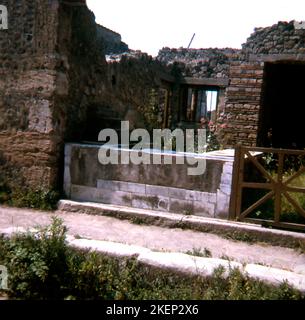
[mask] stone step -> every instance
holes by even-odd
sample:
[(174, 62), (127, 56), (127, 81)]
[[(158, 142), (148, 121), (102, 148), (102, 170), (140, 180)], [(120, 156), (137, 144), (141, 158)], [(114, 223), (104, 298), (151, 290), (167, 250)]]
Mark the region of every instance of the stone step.
[[(17, 232), (36, 232), (38, 227), (50, 225), (53, 216), (59, 217), (67, 228), (67, 241), (69, 245), (82, 249), (87, 249), (119, 258), (132, 257), (148, 267), (172, 270), (173, 272), (208, 276), (221, 265), (228, 271), (233, 267), (250, 276), (277, 285), (286, 280), (290, 284), (304, 292), (305, 288), (305, 254), (298, 250), (271, 245), (267, 243), (249, 243), (252, 235), (267, 233), (276, 240), (284, 239), (283, 245), (294, 245), (291, 239), (304, 244), (305, 235), (277, 230), (265, 230), (257, 226), (241, 223), (196, 217), (185, 217), (173, 214), (166, 214), (144, 210), (136, 210), (129, 208), (90, 203), (77, 203), (66, 200), (62, 200), (59, 204), (59, 209), (55, 212), (48, 212), (26, 209), (20, 209), (0, 206), (0, 234), (8, 237)], [(183, 224), (184, 220), (200, 226), (199, 231), (186, 230), (190, 225)], [(229, 234), (237, 237), (239, 241), (224, 238)], [(143, 220), (143, 216), (152, 221)], [(209, 232), (203, 232), (205, 228)], [(258, 238), (251, 238), (257, 241)]]
[(146, 209), (140, 209), (122, 206), (89, 202), (78, 202), (67, 200), (60, 200), (58, 206), (58, 212), (68, 212), (92, 215), (96, 215), (112, 217), (123, 220), (127, 220), (141, 224), (156, 226), (167, 228), (177, 228), (193, 230), (201, 232), (215, 234), (226, 238), (253, 243), (258, 242), (263, 242), (268, 244), (290, 248), (305, 248), (305, 234), (290, 231), (278, 230), (263, 227), (258, 225), (252, 224), (198, 216), (177, 214), (150, 210)]

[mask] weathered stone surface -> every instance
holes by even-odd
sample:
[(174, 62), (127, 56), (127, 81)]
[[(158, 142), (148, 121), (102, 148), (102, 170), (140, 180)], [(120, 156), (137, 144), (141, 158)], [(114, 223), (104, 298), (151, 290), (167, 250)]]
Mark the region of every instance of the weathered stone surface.
[(236, 61), (240, 60), (240, 50), (227, 48), (225, 49), (187, 49), (183, 48), (175, 49), (164, 48), (159, 51), (158, 58), (160, 61), (170, 65), (174, 63), (182, 70), (182, 74), (184, 77), (203, 78), (228, 78), (229, 74), (229, 69), (231, 61)]
[(305, 30), (300, 30), (296, 29), (294, 21), (288, 22), (280, 22), (269, 27), (265, 28), (256, 28), (253, 34), (248, 38), (246, 43), (243, 46), (243, 52), (247, 53), (258, 54), (279, 54), (283, 53), (288, 54), (297, 54), (305, 52), (305, 42), (304, 38)]
[(65, 192), (73, 199), (80, 201), (94, 201), (104, 203), (171, 212), (188, 215), (192, 214), (204, 216), (217, 217), (219, 212), (222, 217), (228, 217), (229, 202), (231, 189), (232, 169), (232, 160), (214, 156), (206, 159), (208, 171), (202, 175), (190, 177), (187, 173), (188, 163), (172, 165), (138, 165), (131, 163), (127, 165), (118, 164), (112, 165), (102, 165), (98, 159), (99, 145), (67, 144), (65, 155)]
[[(65, 141), (96, 141), (100, 130), (107, 127), (117, 129), (121, 120), (130, 120), (131, 129), (139, 127), (176, 127), (179, 123), (181, 86), (199, 83), (204, 79), (219, 88), (219, 105), (217, 126), (217, 137), (224, 147), (234, 147), (238, 141), (246, 145), (256, 145), (259, 127), (265, 61), (305, 61), (305, 29), (297, 29), (294, 22), (281, 22), (270, 27), (256, 29), (241, 49), (175, 49), (163, 48), (156, 59), (142, 52), (129, 50), (121, 40), (120, 35), (104, 27), (96, 25), (93, 13), (89, 11), (84, 1), (49, 1), (45, 0), (33, 1), (27, 0), (15, 1), (3, 0), (1, 4), (7, 6), (9, 14), (9, 28), (0, 32), (0, 159), (1, 179), (12, 187), (19, 185), (48, 188), (58, 187), (62, 178), (63, 146)], [(168, 183), (173, 187), (216, 194), (218, 189), (221, 166), (213, 170), (208, 163), (204, 179), (193, 181), (194, 189), (177, 174), (177, 165), (169, 166), (165, 173), (158, 166), (154, 167), (155, 175), (151, 175), (147, 166), (143, 165), (138, 172), (130, 166), (119, 166), (126, 182), (165, 186), (164, 181), (170, 176)], [(79, 173), (89, 187), (96, 188), (96, 167), (83, 178), (80, 166)], [(113, 180), (115, 169), (111, 166), (104, 169), (99, 179)], [(224, 176), (219, 190), (228, 196), (230, 176)], [(199, 201), (197, 193), (184, 193), (184, 201)], [(93, 151), (88, 150), (89, 155), (80, 154), (82, 165), (87, 166)], [(133, 185), (125, 185), (123, 192), (137, 191), (140, 195), (142, 190)], [(65, 174), (65, 189), (68, 196), (71, 183), (78, 185), (78, 181), (70, 181)], [(77, 169), (70, 165), (71, 176)], [(112, 54), (105, 57), (105, 51)]]

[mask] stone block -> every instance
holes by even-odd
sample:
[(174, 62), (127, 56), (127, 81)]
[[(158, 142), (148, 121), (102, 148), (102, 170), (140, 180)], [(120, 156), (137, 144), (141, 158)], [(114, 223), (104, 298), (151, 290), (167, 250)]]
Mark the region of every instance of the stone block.
[(187, 215), (191, 215), (195, 212), (194, 211), (193, 201), (182, 200), (174, 199), (170, 199), (170, 202), (169, 211), (175, 213), (179, 213)]
[(120, 190), (123, 191), (138, 194), (145, 194), (146, 192), (146, 186), (145, 184), (141, 184), (129, 182), (125, 182), (121, 181), (120, 184)]
[(212, 193), (210, 194), (209, 194), (208, 198), (208, 202), (211, 203), (215, 204), (217, 201), (217, 194), (216, 193)]
[(65, 165), (64, 172), (64, 190), (65, 194), (69, 199), (71, 195), (71, 180), (70, 167), (69, 165)]
[(197, 191), (187, 190), (183, 190), (185, 191), (185, 195), (184, 199), (186, 200), (193, 201), (200, 201), (202, 198), (203, 194), (205, 194), (205, 193)]
[(131, 194), (127, 192), (119, 191), (114, 191), (106, 189), (98, 189), (98, 191), (96, 195), (98, 200), (97, 201), (99, 202), (117, 205), (128, 206), (132, 205), (131, 204)]
[(108, 204), (122, 205), (131, 206), (131, 197), (130, 193), (119, 191), (115, 191), (107, 189), (98, 188), (94, 188), (85, 186), (72, 185), (71, 190), (71, 199), (78, 201), (87, 201), (98, 202)]
[(169, 192), (168, 187), (157, 186), (153, 185), (146, 185), (146, 194), (148, 195), (163, 196), (167, 197), (169, 196)]
[(148, 209), (161, 211), (168, 212), (169, 210), (169, 203), (170, 201), (168, 197), (156, 196), (149, 196), (140, 194), (136, 195), (137, 194), (131, 194), (131, 201), (132, 207), (134, 207), (144, 209)]
[(217, 194), (217, 199), (215, 211), (215, 218), (226, 218), (226, 220), (229, 216), (229, 213), (230, 197), (226, 194), (220, 191), (218, 191)]
[(132, 194), (131, 199), (131, 205), (133, 208), (146, 209), (151, 210), (153, 209), (152, 205), (148, 200), (144, 198), (142, 199), (138, 198), (134, 198)]
[(223, 167), (223, 174), (227, 174), (232, 175), (233, 169), (233, 162), (226, 162)]
[(193, 212), (194, 215), (209, 217), (210, 217), (214, 218), (215, 214), (215, 204), (207, 202), (203, 203), (198, 201), (194, 201), (193, 204), (194, 211)]
[(71, 187), (71, 198), (72, 200), (81, 201), (95, 201), (98, 189), (90, 187), (88, 187), (77, 185), (72, 184)]
[(169, 193), (169, 197), (175, 199), (185, 199), (185, 191), (186, 191), (185, 189), (175, 188), (168, 188)]
[(220, 191), (228, 196), (230, 196), (231, 192), (231, 185), (223, 184), (221, 184), (220, 187)]
[(103, 180), (97, 180), (97, 188), (99, 189), (103, 189), (115, 191), (119, 191), (120, 189), (120, 183), (119, 181)]

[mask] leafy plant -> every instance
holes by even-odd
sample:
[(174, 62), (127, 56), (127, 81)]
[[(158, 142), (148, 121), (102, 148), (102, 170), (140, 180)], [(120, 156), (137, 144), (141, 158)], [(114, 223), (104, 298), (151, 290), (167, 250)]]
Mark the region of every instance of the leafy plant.
[(66, 287), (69, 282), (67, 263), (67, 254), (68, 250), (65, 239), (66, 233), (66, 228), (62, 225), (62, 221), (57, 218), (53, 218), (52, 224), (33, 234), (29, 233), (25, 234), (18, 234), (9, 241), (2, 241), (2, 246), (1, 251), (5, 254), (1, 257), (9, 271), (9, 286), (12, 294), (16, 297), (30, 299), (62, 298)]
[(47, 210), (51, 210), (55, 209), (58, 201), (60, 197), (59, 192), (52, 190), (38, 189), (34, 190), (29, 188), (23, 189), (16, 189), (11, 192), (6, 202), (8, 204), (17, 207), (24, 207), (36, 209)]
[[(212, 300), (227, 299), (231, 300), (252, 299), (300, 299), (304, 297), (301, 293), (291, 287), (286, 283), (282, 283), (279, 287), (271, 286), (242, 274), (238, 269), (232, 269), (227, 277), (224, 276), (224, 268), (220, 267), (215, 270), (213, 275), (208, 278), (183, 274), (179, 274), (166, 270), (150, 267), (139, 263), (134, 259), (121, 259), (109, 257), (95, 252), (81, 251), (68, 247), (66, 241), (66, 229), (59, 218), (54, 218), (50, 226), (44, 227), (35, 233), (19, 234), (10, 239), (0, 238), (0, 264), (8, 266), (9, 278), (9, 289), (8, 293), (10, 298), (33, 299), (65, 299), (70, 300), (83, 299), (140, 300), (149, 299), (153, 300), (160, 299)], [(205, 250), (204, 255), (209, 255), (209, 251)]]

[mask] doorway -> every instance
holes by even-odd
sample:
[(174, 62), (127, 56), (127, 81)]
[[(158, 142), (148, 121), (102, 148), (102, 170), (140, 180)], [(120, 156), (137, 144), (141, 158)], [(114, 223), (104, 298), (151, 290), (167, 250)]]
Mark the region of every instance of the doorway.
[(264, 81), (262, 101), (262, 106), (260, 116), (260, 124), (258, 145), (268, 147), (292, 149), (301, 149), (305, 148), (304, 126), (304, 119), (302, 115), (305, 108), (305, 64), (297, 62), (279, 62), (275, 63), (266, 63), (264, 73)]

